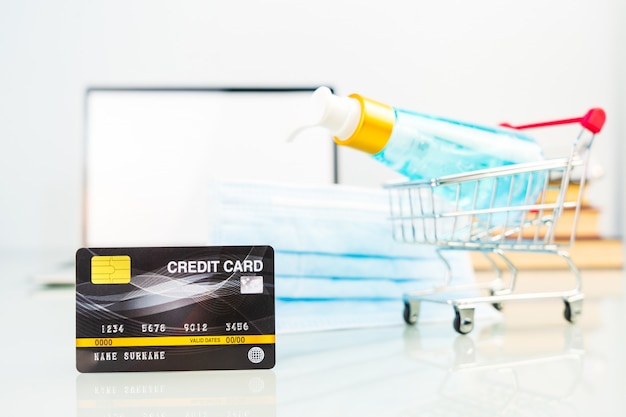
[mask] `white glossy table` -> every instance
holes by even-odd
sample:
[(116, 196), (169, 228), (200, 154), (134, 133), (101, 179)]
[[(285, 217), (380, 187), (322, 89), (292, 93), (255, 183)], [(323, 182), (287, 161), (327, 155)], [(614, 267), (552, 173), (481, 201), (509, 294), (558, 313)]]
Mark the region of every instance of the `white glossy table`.
[[(582, 320), (575, 326), (562, 319), (562, 303), (553, 301), (507, 303), (502, 323), (477, 323), (471, 334), (462, 336), (455, 333), (448, 318), (443, 323), (286, 335), (277, 336), (277, 367), (267, 371), (241, 371), (114, 374), (79, 374), (75, 369), (74, 288), (41, 288), (30, 283), (26, 277), (38, 267), (31, 256), (4, 256), (2, 265), (3, 301), (1, 308), (2, 350), (0, 357), (3, 387), (0, 393), (4, 415), (87, 416), (310, 416), (599, 416), (626, 416), (626, 304), (622, 289), (623, 271), (582, 271), (586, 296)], [(547, 281), (568, 280), (567, 274), (558, 272), (525, 272), (527, 285), (541, 287)]]

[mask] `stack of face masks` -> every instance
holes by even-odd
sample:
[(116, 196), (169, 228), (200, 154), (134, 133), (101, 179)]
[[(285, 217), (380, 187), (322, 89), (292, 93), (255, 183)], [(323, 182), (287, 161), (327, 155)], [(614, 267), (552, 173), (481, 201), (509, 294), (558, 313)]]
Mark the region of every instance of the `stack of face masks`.
[[(386, 191), (382, 190), (339, 185), (313, 186), (236, 182), (214, 184), (209, 191), (211, 202), (210, 245), (271, 245), (275, 251), (275, 284), (277, 333), (396, 324), (402, 323), (403, 293), (429, 289), (441, 283), (446, 271), (445, 266), (432, 246), (402, 244), (393, 240), (391, 225), (388, 219), (389, 203)], [(475, 276), (467, 253), (448, 251), (445, 255), (452, 268), (454, 283), (459, 284), (471, 283)], [(443, 312), (435, 303), (423, 303), (419, 322), (451, 318), (449, 307)]]

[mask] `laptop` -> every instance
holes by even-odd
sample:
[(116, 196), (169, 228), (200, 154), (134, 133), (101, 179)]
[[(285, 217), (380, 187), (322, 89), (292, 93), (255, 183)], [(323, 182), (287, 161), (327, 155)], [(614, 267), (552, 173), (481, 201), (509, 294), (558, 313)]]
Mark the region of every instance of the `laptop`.
[[(286, 140), (298, 126), (300, 116), (317, 86), (291, 88), (242, 87), (194, 88), (184, 87), (134, 88), (93, 87), (85, 90), (84, 111), (84, 151), (82, 203), (82, 246), (89, 247), (207, 245), (210, 222), (210, 185), (216, 181), (248, 180), (302, 184), (331, 184), (337, 182), (337, 149), (328, 134), (319, 128), (305, 131), (290, 143)], [(74, 265), (69, 261), (64, 269), (36, 276), (35, 281), (44, 284), (74, 284)]]

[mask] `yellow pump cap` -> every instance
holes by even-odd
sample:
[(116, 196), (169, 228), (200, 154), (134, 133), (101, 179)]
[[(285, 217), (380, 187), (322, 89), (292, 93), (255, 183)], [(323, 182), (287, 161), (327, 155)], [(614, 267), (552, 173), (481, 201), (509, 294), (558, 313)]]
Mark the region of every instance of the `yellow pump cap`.
[(321, 86), (312, 95), (308, 109), (306, 126), (311, 127), (319, 126), (327, 129), (337, 144), (354, 148), (372, 154), (380, 152), (386, 145), (391, 135), (395, 121), (395, 111), (391, 106), (366, 98), (357, 94), (353, 94), (347, 97), (335, 95), (329, 88)]
[(375, 154), (381, 151), (386, 145), (390, 137), (394, 126), (395, 118), (395, 113), (392, 107), (388, 105), (362, 96), (357, 94), (353, 94), (348, 97), (358, 100), (361, 109), (358, 123), (352, 135), (345, 139), (334, 137), (335, 142), (340, 145), (355, 148), (370, 154)]

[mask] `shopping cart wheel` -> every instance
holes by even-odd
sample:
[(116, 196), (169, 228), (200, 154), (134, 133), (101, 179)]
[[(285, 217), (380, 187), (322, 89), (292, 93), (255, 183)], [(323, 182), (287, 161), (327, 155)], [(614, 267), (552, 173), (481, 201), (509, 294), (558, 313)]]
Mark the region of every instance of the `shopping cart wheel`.
[(573, 324), (577, 321), (582, 314), (582, 306), (583, 300), (582, 296), (577, 296), (568, 299), (564, 299), (564, 306), (565, 304), (564, 312), (564, 316), (567, 321)]
[(455, 306), (455, 317), (453, 325), (456, 331), (461, 334), (466, 334), (472, 331), (474, 326), (474, 307), (461, 307)]
[[(490, 305), (494, 306), (492, 307), (498, 311), (502, 311), (503, 309), (503, 304), (500, 302), (495, 302)], [(489, 292), (492, 297), (498, 294), (496, 292), (494, 289), (490, 289)]]
[(412, 325), (417, 323), (419, 315), (420, 306), (420, 302), (416, 300), (405, 300), (404, 305), (404, 319), (406, 323)]

